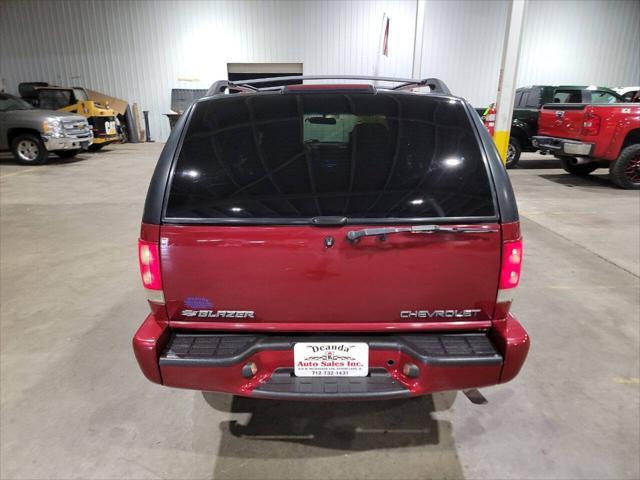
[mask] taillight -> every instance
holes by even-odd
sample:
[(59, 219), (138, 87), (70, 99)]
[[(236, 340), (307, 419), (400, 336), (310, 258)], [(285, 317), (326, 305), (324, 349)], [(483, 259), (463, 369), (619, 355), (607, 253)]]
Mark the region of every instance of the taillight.
[(519, 286), (523, 256), (523, 243), (520, 237), (519, 224), (517, 223), (503, 225), (503, 236), (502, 253), (499, 286), (496, 303), (496, 310), (494, 316), (497, 319), (505, 318), (509, 312), (513, 299), (515, 288)]
[(522, 261), (522, 240), (518, 240), (516, 241), (506, 242), (503, 244), (501, 272), (500, 279), (500, 290), (504, 290), (516, 288), (519, 284)]
[(593, 136), (598, 135), (601, 121), (600, 117), (591, 111), (587, 111), (584, 116), (583, 121), (582, 135), (587, 136)]
[(141, 277), (143, 285), (147, 294), (147, 299), (152, 302), (159, 303), (164, 303), (164, 297), (162, 287), (162, 282), (160, 264), (159, 248), (157, 243), (139, 239), (138, 242), (138, 255)]

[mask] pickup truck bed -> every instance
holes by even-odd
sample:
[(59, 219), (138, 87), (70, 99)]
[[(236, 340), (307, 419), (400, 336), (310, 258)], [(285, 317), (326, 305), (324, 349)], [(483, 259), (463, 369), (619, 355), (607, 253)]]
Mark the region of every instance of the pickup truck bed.
[[(507, 162), (507, 168), (513, 168), (518, 162), (522, 151), (536, 151), (537, 147), (532, 140), (533, 136), (541, 134), (538, 130), (539, 113), (543, 105), (548, 104), (560, 105), (580, 103), (587, 104), (609, 104), (626, 101), (615, 92), (604, 87), (570, 86), (550, 86), (535, 85), (516, 89)], [(493, 136), (493, 121), (495, 117), (495, 110), (487, 109), (476, 109), (482, 118), (485, 125)], [(484, 110), (488, 111), (485, 117)]]
[(605, 105), (595, 104), (549, 104), (542, 107), (539, 118), (539, 135), (533, 137), (534, 145), (538, 146), (542, 152), (552, 153), (561, 159), (564, 168), (570, 173), (577, 175), (586, 175), (601, 166), (610, 167), (612, 181), (621, 188), (640, 189), (640, 103), (622, 103)]

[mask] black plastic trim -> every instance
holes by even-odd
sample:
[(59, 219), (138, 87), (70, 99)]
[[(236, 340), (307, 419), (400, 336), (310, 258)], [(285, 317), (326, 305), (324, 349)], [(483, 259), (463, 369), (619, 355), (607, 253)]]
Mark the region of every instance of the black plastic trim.
[(548, 110), (583, 110), (589, 105), (585, 103), (576, 104), (578, 103), (549, 103), (542, 105), (541, 109)]
[[(395, 335), (294, 335), (288, 336), (256, 334), (228, 334), (189, 332), (174, 332), (159, 360), (160, 366), (201, 367), (224, 367), (238, 364), (255, 353), (266, 350), (291, 350), (296, 342), (366, 342), (371, 350), (395, 350), (404, 352), (422, 364), (436, 366), (469, 366), (502, 364), (503, 359), (486, 332), (437, 334), (439, 333)], [(472, 353), (460, 353), (461, 346), (465, 350)]]
[(482, 144), (482, 147), (486, 154), (487, 162), (494, 182), (496, 198), (502, 224), (520, 221), (514, 191), (507, 173), (493, 140), (482, 122), (480, 117), (474, 109), (466, 102), (466, 107), (470, 118), (475, 127), (476, 132)]
[(383, 368), (371, 368), (368, 377), (296, 377), (292, 375), (293, 369), (287, 368), (278, 368), (267, 381), (258, 385), (250, 394), (254, 397), (280, 399), (329, 399), (333, 400), (346, 399), (352, 400), (373, 398), (378, 399), (386, 399), (408, 397), (411, 393), (409, 389), (396, 380)]
[[(317, 217), (302, 218), (253, 218), (249, 219), (237, 218), (177, 218), (170, 217), (162, 219), (164, 224), (173, 225), (193, 224), (208, 225), (277, 225), (281, 226), (294, 225), (320, 225), (312, 220)], [(469, 224), (498, 222), (500, 217), (494, 216), (488, 217), (448, 217), (442, 218), (438, 217), (396, 218), (349, 218), (339, 225), (365, 225), (428, 224), (436, 223), (439, 224)]]
[(184, 127), (190, 117), (193, 108), (193, 104), (178, 120), (173, 129), (162, 151), (157, 163), (148, 189), (144, 207), (142, 222), (149, 224), (160, 224), (162, 219), (165, 195), (170, 179), (170, 175), (176, 154), (180, 146), (186, 130)]

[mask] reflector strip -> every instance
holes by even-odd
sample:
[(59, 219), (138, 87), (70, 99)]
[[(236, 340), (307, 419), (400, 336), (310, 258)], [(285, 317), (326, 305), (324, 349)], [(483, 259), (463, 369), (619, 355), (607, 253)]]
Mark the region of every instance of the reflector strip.
[(496, 302), (499, 303), (503, 303), (512, 302), (514, 298), (515, 288), (510, 288), (512, 289), (499, 289), (498, 292)]
[(145, 291), (147, 300), (155, 303), (164, 304), (165, 302), (163, 292), (162, 290), (153, 290), (145, 288)]

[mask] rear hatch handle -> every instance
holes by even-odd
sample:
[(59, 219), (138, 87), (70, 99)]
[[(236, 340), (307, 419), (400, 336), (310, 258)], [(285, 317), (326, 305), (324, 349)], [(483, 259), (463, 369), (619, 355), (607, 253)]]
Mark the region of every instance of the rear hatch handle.
[(419, 225), (417, 226), (397, 227), (367, 228), (348, 231), (346, 236), (347, 240), (353, 243), (357, 242), (361, 237), (372, 236), (380, 236), (383, 241), (388, 234), (402, 233), (423, 234), (448, 233), (453, 233), (457, 234), (472, 233), (476, 234), (481, 233), (494, 233), (499, 230), (487, 226), (473, 227), (441, 226), (442, 225)]
[(318, 216), (311, 218), (311, 224), (317, 226), (326, 226), (339, 225), (343, 225), (347, 223), (347, 217), (341, 216)]

